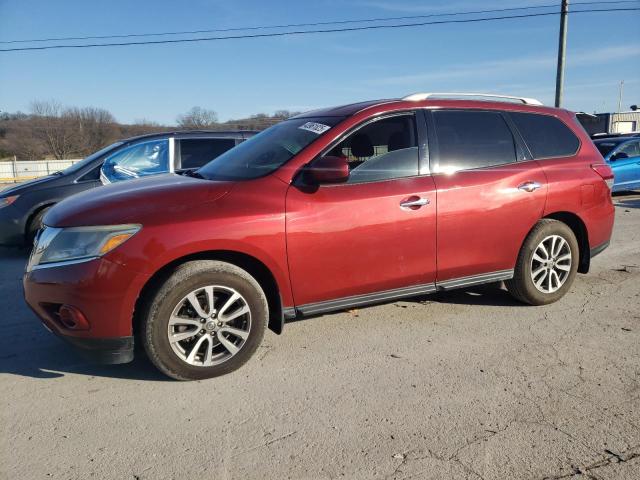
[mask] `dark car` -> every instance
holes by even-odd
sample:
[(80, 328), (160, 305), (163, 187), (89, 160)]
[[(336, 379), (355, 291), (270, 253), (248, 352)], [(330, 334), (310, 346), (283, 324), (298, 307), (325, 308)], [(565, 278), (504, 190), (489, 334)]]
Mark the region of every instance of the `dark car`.
[[(23, 279), (26, 301), (49, 329), (100, 362), (123, 363), (134, 359), (134, 341), (142, 344), (152, 362), (167, 375), (180, 379), (203, 379), (233, 371), (249, 359), (261, 343), (267, 325), (280, 334), (285, 320), (428, 293), (503, 280), (515, 299), (536, 306), (557, 301), (569, 291), (577, 273), (588, 273), (591, 259), (609, 245), (615, 213), (611, 197), (612, 171), (571, 112), (545, 107), (533, 99), (506, 97), (503, 102), (448, 99), (425, 93), (392, 100), (366, 102), (305, 113), (279, 123), (187, 175), (169, 174), (112, 185), (66, 199), (46, 214)], [(327, 330), (322, 341), (329, 343), (344, 332)]]
[(255, 131), (235, 131), (231, 132), (207, 131), (178, 131), (149, 134), (122, 140), (104, 148), (81, 161), (62, 171), (18, 185), (0, 192), (0, 244), (18, 246), (31, 243), (44, 215), (49, 208), (63, 199), (80, 192), (107, 184), (151, 175), (198, 168), (255, 134)]

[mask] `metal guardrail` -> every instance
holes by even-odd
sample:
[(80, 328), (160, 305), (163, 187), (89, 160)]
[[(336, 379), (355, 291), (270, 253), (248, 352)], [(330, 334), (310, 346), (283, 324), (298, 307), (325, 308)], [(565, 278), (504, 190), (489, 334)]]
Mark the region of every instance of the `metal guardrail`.
[(48, 175), (58, 171), (63, 170), (83, 159), (51, 160), (19, 161), (14, 159), (9, 161), (0, 161), (0, 183), (16, 183)]

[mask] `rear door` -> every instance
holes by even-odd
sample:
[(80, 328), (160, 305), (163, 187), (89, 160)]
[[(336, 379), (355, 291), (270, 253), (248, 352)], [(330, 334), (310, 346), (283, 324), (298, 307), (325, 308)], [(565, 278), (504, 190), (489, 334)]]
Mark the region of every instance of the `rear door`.
[(511, 276), (519, 250), (528, 232), (542, 215), (546, 197), (546, 177), (538, 163), (530, 157), (506, 115), (497, 111), (465, 110), (437, 110), (428, 112), (431, 167), (437, 189), (438, 220), (437, 241), (438, 284), (443, 287), (466, 282), (500, 280)]
[(640, 187), (640, 140), (633, 140), (623, 144), (611, 154), (610, 160), (610, 164), (613, 170), (615, 179), (614, 190), (624, 190), (638, 188)]
[[(436, 201), (434, 181), (430, 175), (421, 173), (420, 165), (424, 161), (426, 137), (423, 115), (412, 112), (376, 119), (351, 132), (345, 139), (330, 147), (325, 154), (345, 157), (350, 163), (350, 177), (348, 183), (310, 186), (296, 182), (288, 188), (286, 202), (286, 225), (288, 260), (295, 303), (305, 314), (369, 300), (383, 300), (401, 296), (401, 292), (392, 290), (411, 288), (413, 293), (423, 293), (433, 290), (436, 270), (435, 255)], [(330, 305), (325, 302), (343, 299)]]
[(195, 169), (203, 166), (210, 161), (232, 148), (236, 145), (236, 139), (232, 138), (181, 138), (176, 141), (176, 170), (185, 169)]

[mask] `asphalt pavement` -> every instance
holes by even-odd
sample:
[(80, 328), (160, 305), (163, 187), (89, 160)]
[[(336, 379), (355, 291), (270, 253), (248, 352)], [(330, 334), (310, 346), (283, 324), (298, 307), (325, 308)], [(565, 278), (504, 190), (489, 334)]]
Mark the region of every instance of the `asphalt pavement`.
[(27, 253), (16, 250), (0, 250), (0, 331), (0, 395), (2, 420), (0, 478), (15, 479), (365, 479), (638, 479), (640, 470), (640, 195), (616, 196), (616, 225), (611, 247), (593, 260), (591, 273), (578, 276), (569, 294), (558, 303), (543, 307), (522, 306), (494, 285), (410, 299), (287, 324), (282, 337), (269, 332), (254, 358), (240, 370), (219, 379), (184, 383), (166, 379), (142, 357), (125, 366), (96, 366), (85, 361), (43, 328), (23, 302), (21, 280)]

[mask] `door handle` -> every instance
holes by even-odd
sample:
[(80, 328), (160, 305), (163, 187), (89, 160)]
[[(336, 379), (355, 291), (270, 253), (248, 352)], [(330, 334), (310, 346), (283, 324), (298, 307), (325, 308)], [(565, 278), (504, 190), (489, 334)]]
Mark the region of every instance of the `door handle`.
[(410, 209), (413, 207), (418, 207), (418, 208), (429, 204), (430, 200), (426, 198), (422, 198), (420, 197), (414, 200), (406, 200), (401, 202), (400, 205), (401, 208)]
[(522, 184), (517, 187), (520, 190), (525, 191), (530, 193), (542, 187), (543, 186), (539, 183), (534, 181), (530, 181)]

